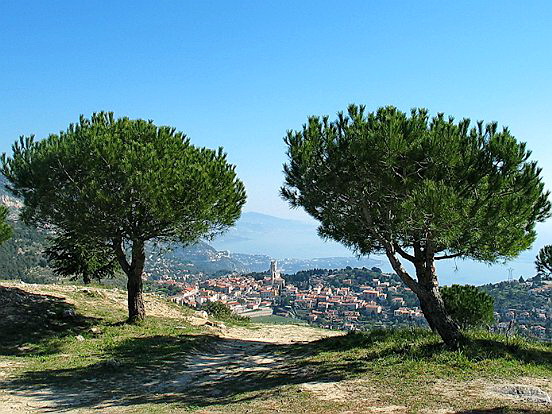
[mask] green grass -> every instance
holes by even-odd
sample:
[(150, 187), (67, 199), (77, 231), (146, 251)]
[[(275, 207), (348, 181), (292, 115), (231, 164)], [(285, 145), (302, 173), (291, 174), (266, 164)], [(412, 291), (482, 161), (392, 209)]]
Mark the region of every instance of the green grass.
[(424, 376), (447, 379), (466, 380), (477, 378), (528, 376), (552, 377), (552, 345), (528, 340), (520, 337), (507, 338), (503, 336), (482, 331), (467, 332), (467, 341), (459, 350), (451, 350), (445, 347), (438, 336), (426, 329), (390, 329), (367, 332), (351, 333), (344, 336), (320, 340), (312, 345), (311, 355), (302, 362), (306, 365), (316, 364), (324, 367), (323, 371), (336, 375), (354, 376), (361, 374), (370, 374), (388, 377), (391, 372), (394, 379), (401, 380), (418, 379)]
[(113, 361), (122, 366), (131, 367), (135, 365), (151, 365), (180, 353), (200, 346), (200, 341), (194, 341), (194, 335), (198, 335), (202, 331), (191, 327), (180, 327), (178, 321), (152, 317), (139, 324), (133, 325), (125, 324), (99, 323), (94, 325), (101, 333), (95, 334), (88, 330), (79, 334), (85, 339), (80, 341), (74, 336), (53, 336), (33, 347), (32, 353), (26, 356), (28, 364), (26, 368), (30, 371), (42, 371), (55, 370), (61, 367), (65, 369), (82, 369), (95, 366), (102, 367), (101, 363), (107, 361)]
[[(201, 334), (202, 330), (188, 324), (182, 319), (167, 318), (148, 316), (146, 320), (138, 324), (126, 324), (126, 310), (120, 306), (114, 306), (113, 297), (109, 297), (101, 290), (88, 288), (64, 291), (64, 299), (57, 297), (57, 293), (43, 295), (26, 292), (18, 288), (2, 288), (1, 294), (13, 300), (14, 297), (25, 298), (16, 306), (17, 313), (12, 323), (0, 323), (0, 357), (9, 358), (17, 358), (19, 365), (30, 371), (45, 371), (62, 367), (69, 369), (81, 368), (116, 358), (122, 363), (137, 363), (155, 361), (158, 357), (171, 355), (172, 347), (182, 350), (192, 346), (191, 341), (182, 339)], [(162, 305), (179, 313), (184, 317), (191, 310), (168, 302)], [(75, 311), (75, 317), (64, 317), (66, 311)], [(76, 303), (76, 306), (67, 301)]]
[(305, 321), (300, 319), (285, 317), (274, 315), (267, 316), (252, 317), (250, 322), (257, 323), (265, 324), (286, 325), (301, 325), (308, 326), (308, 323)]

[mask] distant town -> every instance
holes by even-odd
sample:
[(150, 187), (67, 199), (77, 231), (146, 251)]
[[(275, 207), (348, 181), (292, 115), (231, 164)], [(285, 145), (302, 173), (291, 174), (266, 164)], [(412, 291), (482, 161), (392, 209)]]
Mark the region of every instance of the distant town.
[[(207, 302), (218, 301), (225, 303), (237, 314), (248, 316), (266, 316), (274, 313), (281, 316), (291, 316), (311, 322), (326, 328), (337, 329), (360, 329), (366, 322), (364, 316), (373, 315), (381, 315), (388, 310), (384, 304), (389, 292), (398, 292), (399, 286), (373, 278), (373, 285), (353, 287), (352, 280), (343, 280), (347, 287), (330, 287), (320, 281), (304, 289), (286, 282), (277, 266), (277, 262), (272, 260), (269, 275), (260, 279), (249, 276), (239, 276), (233, 275), (207, 280), (194, 284), (182, 284), (182, 293), (173, 297), (172, 300), (178, 303), (194, 307), (199, 307)], [(416, 307), (412, 308), (404, 306), (405, 302), (402, 297), (393, 297), (393, 302), (399, 306), (393, 310), (393, 316), (412, 318), (423, 318), (421, 311)], [(390, 275), (382, 274), (383, 278), (388, 279)], [(168, 280), (163, 283), (178, 283)]]
[[(348, 268), (337, 270), (317, 269), (299, 272), (292, 275), (283, 275), (276, 260), (272, 260), (268, 272), (241, 274), (234, 272), (210, 278), (190, 275), (183, 280), (175, 280), (168, 276), (164, 276), (155, 281), (156, 290), (162, 289), (178, 304), (199, 308), (208, 303), (218, 301), (224, 303), (237, 314), (254, 318), (273, 315), (298, 319), (323, 328), (346, 330), (362, 330), (377, 327), (412, 325), (422, 325), (426, 323), (415, 296), (411, 290), (405, 287), (396, 275), (382, 272), (379, 268)], [(504, 298), (505, 289), (517, 289), (545, 300), (532, 300), (528, 303), (513, 304), (499, 299), (496, 306), (494, 330), (521, 333), (528, 336), (551, 340), (552, 334), (550, 297), (552, 282), (537, 280), (505, 282), (504, 286), (496, 285)], [(493, 284), (483, 286), (493, 296)]]

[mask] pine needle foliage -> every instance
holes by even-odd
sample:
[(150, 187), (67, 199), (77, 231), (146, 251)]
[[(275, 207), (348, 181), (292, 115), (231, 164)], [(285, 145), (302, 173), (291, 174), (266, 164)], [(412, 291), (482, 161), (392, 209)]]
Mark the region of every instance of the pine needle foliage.
[(117, 263), (111, 247), (107, 245), (98, 244), (93, 238), (88, 238), (84, 235), (80, 235), (69, 232), (60, 233), (50, 238), (50, 242), (45, 254), (49, 264), (54, 270), (55, 274), (71, 278), (72, 280), (81, 279), (87, 284), (94, 280), (101, 281), (101, 279), (110, 278), (114, 276), (117, 269)]
[(537, 256), (535, 263), (538, 276), (552, 276), (552, 245), (547, 245), (541, 248)]
[[(311, 117), (301, 131), (289, 131), (285, 139), (288, 149), (289, 162), (284, 166), (285, 183), (280, 193), (295, 207), (302, 207), (320, 222), (319, 232), (322, 236), (337, 240), (363, 254), (385, 252), (385, 247), (376, 233), (407, 248), (413, 248), (416, 242), (431, 241), (435, 254), (443, 251), (487, 262), (512, 258), (531, 246), (535, 239), (535, 223), (543, 221), (550, 216), (549, 192), (545, 192), (537, 162), (529, 160), (531, 153), (523, 142), (518, 142), (506, 127), (500, 130), (497, 124), (479, 122), (472, 128), (469, 118), (457, 122), (440, 114), (430, 119), (426, 109), (414, 109), (409, 116), (393, 107), (385, 107), (367, 114), (364, 106), (350, 105), (347, 116), (340, 112), (336, 121), (330, 122), (328, 117)], [(367, 223), (365, 210), (372, 221)]]

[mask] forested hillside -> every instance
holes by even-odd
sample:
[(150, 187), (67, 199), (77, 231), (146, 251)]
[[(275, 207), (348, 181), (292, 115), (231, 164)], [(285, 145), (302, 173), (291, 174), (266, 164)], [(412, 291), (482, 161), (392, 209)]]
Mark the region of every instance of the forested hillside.
[(481, 286), (481, 289), (490, 294), (494, 299), (497, 325), (500, 329), (505, 331), (509, 330), (529, 336), (535, 336), (552, 340), (552, 281), (540, 276), (536, 276), (527, 280), (520, 279)]
[(0, 245), (0, 279), (20, 279), (27, 282), (48, 282), (53, 280), (53, 276), (42, 253), (46, 242), (46, 232), (38, 230), (32, 227), (27, 226), (18, 220), (19, 210), (21, 206), (20, 202), (11, 196), (5, 187), (6, 181), (4, 177), (0, 174), (0, 201), (10, 209), (8, 221), (14, 230), (13, 237), (6, 242)]

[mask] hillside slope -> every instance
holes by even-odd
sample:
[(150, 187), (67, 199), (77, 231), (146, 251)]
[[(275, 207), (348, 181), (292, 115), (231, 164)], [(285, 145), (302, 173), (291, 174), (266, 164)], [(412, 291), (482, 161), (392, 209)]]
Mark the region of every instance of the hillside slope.
[(12, 196), (5, 187), (7, 182), (4, 176), (0, 174), (0, 204), (7, 206), (9, 210), (8, 223), (13, 227), (14, 233), (12, 238), (0, 245), (0, 278), (5, 279), (9, 278), (22, 279), (31, 282), (44, 282), (52, 280), (52, 275), (42, 254), (45, 246), (46, 238), (46, 234), (32, 227), (27, 226), (18, 220), (19, 214), (19, 210), (22, 206), (21, 202)]
[(123, 291), (62, 285), (29, 285), (12, 282), (0, 282), (0, 382), (0, 413), (58, 412), (169, 413), (193, 410), (203, 413), (298, 413), (407, 413), (500, 412), (550, 412), (546, 392), (552, 392), (552, 347), (512, 338), (508, 340), (486, 334), (472, 334), (470, 343), (460, 352), (443, 350), (438, 338), (424, 330), (382, 331), (349, 335), (302, 326), (249, 324), (243, 326), (225, 325), (151, 295), (146, 295), (148, 319), (141, 325), (122, 325), (125, 315), (125, 296)]

